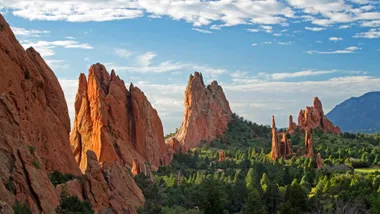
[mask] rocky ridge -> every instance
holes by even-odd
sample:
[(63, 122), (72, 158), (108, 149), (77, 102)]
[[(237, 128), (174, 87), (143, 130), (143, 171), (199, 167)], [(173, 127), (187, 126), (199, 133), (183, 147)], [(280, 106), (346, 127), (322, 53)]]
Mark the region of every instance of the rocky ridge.
[[(59, 205), (61, 192), (64, 188), (69, 195), (75, 195), (80, 199), (89, 200), (96, 213), (103, 213), (108, 210), (114, 210), (109, 213), (136, 213), (136, 206), (144, 205), (144, 198), (141, 191), (129, 174), (128, 169), (117, 162), (113, 163), (106, 163), (100, 167), (95, 154), (89, 150), (86, 163), (85, 175), (82, 175), (70, 148), (69, 139), (70, 125), (67, 106), (62, 89), (54, 73), (44, 61), (38, 52), (31, 48), (24, 50), (4, 19), (0, 14), (0, 151), (0, 212), (13, 213), (11, 206), (19, 201), (31, 209), (32, 213), (55, 213), (55, 209)], [(83, 178), (81, 182), (74, 180), (59, 185), (55, 188), (48, 176), (54, 171), (73, 175)]]

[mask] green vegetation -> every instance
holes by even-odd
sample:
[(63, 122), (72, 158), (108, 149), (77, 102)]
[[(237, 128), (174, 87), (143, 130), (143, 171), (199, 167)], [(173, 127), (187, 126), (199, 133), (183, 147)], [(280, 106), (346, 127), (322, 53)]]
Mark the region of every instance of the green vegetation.
[(36, 160), (34, 160), (33, 159), (32, 164), (36, 169), (40, 169), (41, 167), (40, 163)]
[(62, 191), (60, 198), (60, 203), (58, 207), (56, 209), (56, 213), (59, 214), (93, 214), (94, 212), (92, 208), (90, 203), (87, 201), (81, 201), (75, 196), (68, 196), (66, 192)]
[(81, 180), (81, 177), (75, 176), (71, 174), (62, 174), (62, 173), (58, 171), (55, 171), (49, 175), (49, 178), (52, 183), (55, 187), (59, 184), (62, 184), (67, 182), (71, 180), (77, 179)]
[(380, 167), (378, 166), (371, 166), (373, 167), (363, 168), (355, 168), (354, 171), (356, 173), (373, 173), (377, 172), (375, 173), (379, 172), (380, 174)]
[(28, 149), (30, 153), (30, 154), (34, 154), (35, 150), (35, 147), (31, 145), (28, 145)]
[(175, 136), (178, 132), (178, 128), (176, 128), (175, 132), (171, 133), (170, 133), (164, 136), (166, 137), (163, 138), (168, 139)]
[(12, 193), (15, 194), (15, 188), (13, 180), (13, 178), (11, 175), (8, 180), (9, 181), (4, 184), (7, 190)]
[[(324, 168), (316, 169), (315, 157), (307, 158), (303, 156), (305, 150), (303, 142), (304, 133), (299, 132), (289, 137), (292, 141), (292, 149), (297, 154), (285, 160), (281, 159), (273, 162), (269, 157), (271, 143), (270, 128), (252, 123), (234, 114), (234, 119), (230, 124), (227, 133), (216, 140), (183, 154), (176, 154), (171, 164), (160, 168), (155, 174), (155, 182), (151, 181), (141, 174), (135, 176), (135, 180), (142, 190), (146, 199), (146, 204), (137, 211), (141, 213), (266, 213), (270, 214), (285, 213), (349, 213), (355, 210), (356, 213), (380, 213), (380, 173), (374, 170), (380, 161), (378, 156), (380, 149), (380, 136), (364, 134), (344, 134), (340, 136), (329, 134), (325, 134), (319, 130), (312, 131), (312, 135), (315, 154), (320, 153), (324, 159)], [(218, 152), (221, 148), (225, 151), (226, 159), (218, 163)], [(356, 173), (359, 166), (370, 167), (367, 173)]]
[(17, 201), (12, 207), (14, 211), (15, 214), (32, 214), (32, 212), (28, 206), (23, 203), (22, 203), (19, 201)]

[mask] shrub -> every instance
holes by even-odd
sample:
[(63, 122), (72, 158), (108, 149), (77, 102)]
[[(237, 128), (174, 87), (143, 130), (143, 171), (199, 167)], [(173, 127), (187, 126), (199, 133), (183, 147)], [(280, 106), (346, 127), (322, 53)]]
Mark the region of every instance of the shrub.
[(35, 147), (31, 145), (28, 145), (28, 149), (31, 154), (34, 154), (35, 150)]
[(11, 175), (9, 178), (9, 181), (5, 183), (5, 185), (6, 189), (14, 194), (15, 194), (15, 187), (13, 182), (13, 178)]
[(36, 169), (40, 169), (41, 168), (40, 164), (37, 160), (33, 160), (32, 163), (32, 164)]
[(49, 175), (49, 178), (53, 185), (56, 186), (59, 184), (65, 183), (71, 180), (77, 179), (81, 180), (81, 177), (78, 177), (71, 174), (62, 174), (62, 173), (58, 171), (55, 171)]
[(74, 214), (78, 213), (83, 214), (93, 214), (94, 212), (92, 208), (90, 203), (87, 201), (81, 201), (75, 196), (68, 196), (66, 192), (62, 191), (60, 198), (61, 197), (59, 206), (56, 209), (56, 213), (59, 214)]
[(18, 201), (12, 206), (12, 207), (14, 211), (15, 214), (32, 214), (32, 212), (29, 207), (25, 205), (25, 204)]

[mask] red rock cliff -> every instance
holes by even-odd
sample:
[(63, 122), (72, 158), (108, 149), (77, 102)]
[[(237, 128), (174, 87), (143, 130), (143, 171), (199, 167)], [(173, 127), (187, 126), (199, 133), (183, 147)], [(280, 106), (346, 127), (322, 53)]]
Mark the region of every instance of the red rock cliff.
[(232, 117), (232, 112), (229, 105), (222, 88), (216, 81), (214, 81), (206, 87), (204, 84), (202, 75), (196, 71), (194, 75), (190, 75), (187, 87), (185, 91), (185, 100), (184, 104), (185, 108), (183, 121), (176, 136), (179, 142), (188, 149), (196, 147), (203, 141), (209, 142), (218, 136), (224, 134), (228, 127), (228, 124)]
[(87, 163), (86, 154), (88, 150), (94, 151), (100, 163), (106, 162), (111, 163), (119, 161), (125, 166), (131, 167), (134, 159), (141, 161), (149, 161), (154, 169), (163, 164), (167, 164), (170, 160), (167, 146), (165, 144), (162, 124), (157, 112), (151, 105), (141, 90), (131, 84), (129, 91), (127, 90), (123, 81), (112, 71), (110, 75), (102, 64), (95, 64), (90, 67), (87, 81), (84, 73), (79, 76), (79, 86), (75, 104), (75, 117), (74, 126), (71, 133), (70, 140), (74, 155), (82, 171), (86, 171)]
[(55, 170), (80, 176), (80, 171), (71, 152), (68, 137), (70, 125), (67, 106), (63, 92), (55, 75), (39, 54), (31, 47), (26, 52), (19, 43), (4, 19), (0, 14), (0, 192), (1, 200), (11, 205), (18, 201), (24, 202), (35, 213), (54, 213), (60, 199), (48, 177), (49, 173)]
[(301, 130), (320, 128), (325, 132), (328, 132), (336, 134), (340, 134), (341, 132), (340, 128), (327, 119), (324, 114), (321, 101), (316, 97), (315, 97), (313, 102), (313, 106), (307, 106), (305, 110), (301, 110), (298, 117), (298, 124)]

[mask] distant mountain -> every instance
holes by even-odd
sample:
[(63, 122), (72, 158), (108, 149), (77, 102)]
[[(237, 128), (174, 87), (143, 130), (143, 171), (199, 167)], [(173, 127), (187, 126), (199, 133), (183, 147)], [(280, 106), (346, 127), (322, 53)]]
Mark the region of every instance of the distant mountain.
[(370, 92), (363, 95), (359, 97), (353, 97), (349, 99), (338, 105), (333, 109), (326, 115), (328, 119), (341, 128), (342, 132), (352, 132), (375, 133), (380, 133), (380, 92), (379, 91), (375, 92)]

